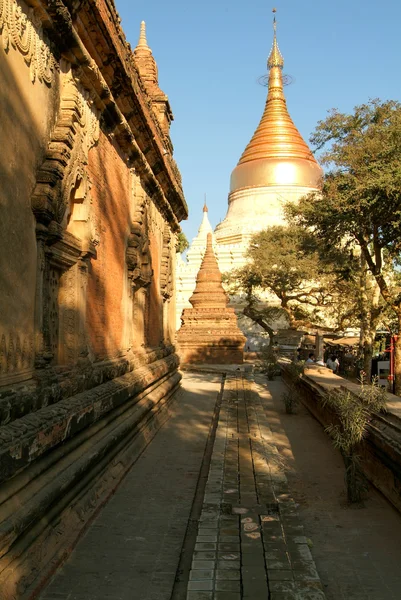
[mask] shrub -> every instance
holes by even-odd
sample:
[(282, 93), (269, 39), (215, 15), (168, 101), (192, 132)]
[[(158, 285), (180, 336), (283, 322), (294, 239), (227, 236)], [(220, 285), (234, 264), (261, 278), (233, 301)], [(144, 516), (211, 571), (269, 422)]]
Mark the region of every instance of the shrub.
[(334, 411), (338, 418), (338, 423), (329, 425), (325, 430), (332, 438), (334, 446), (340, 450), (345, 464), (345, 478), (348, 502), (352, 503), (361, 501), (367, 489), (360, 465), (360, 458), (357, 453), (358, 446), (366, 435), (373, 413), (385, 410), (386, 396), (385, 390), (378, 386), (376, 380), (369, 386), (362, 379), (360, 394), (355, 394), (344, 388), (334, 390), (326, 395), (323, 401), (324, 406), (328, 406)]
[(263, 346), (261, 350), (261, 371), (266, 374), (268, 380), (273, 380), (276, 375), (280, 374), (280, 369), (277, 362), (277, 358), (272, 349), (270, 345), (266, 346)]
[(287, 414), (294, 414), (296, 411), (296, 407), (298, 403), (298, 396), (297, 392), (300, 380), (301, 377), (304, 371), (304, 367), (303, 363), (297, 362), (292, 362), (287, 364), (285, 368), (286, 369), (288, 390), (282, 394), (282, 399), (285, 406), (285, 410)]
[(285, 412), (288, 414), (294, 414), (296, 411), (296, 407), (298, 403), (298, 400), (295, 393), (295, 390), (291, 389), (287, 390), (289, 391), (283, 393), (282, 396), (282, 401), (284, 402), (285, 408)]

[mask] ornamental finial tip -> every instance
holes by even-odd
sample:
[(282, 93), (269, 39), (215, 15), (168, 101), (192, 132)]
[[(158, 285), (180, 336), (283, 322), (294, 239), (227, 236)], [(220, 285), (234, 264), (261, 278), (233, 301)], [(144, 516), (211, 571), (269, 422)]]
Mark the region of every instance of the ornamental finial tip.
[(275, 13), (277, 12), (276, 8), (273, 8), (272, 11), (274, 15), (273, 22), (273, 28), (274, 32), (272, 49), (269, 56), (268, 61), (268, 67), (269, 69), (273, 67), (278, 67), (282, 69), (284, 65), (284, 60), (278, 47), (277, 39), (276, 35), (277, 25)]
[(138, 44), (139, 47), (148, 47), (148, 45), (146, 35), (146, 26), (145, 21), (141, 21), (140, 28), (140, 34)]

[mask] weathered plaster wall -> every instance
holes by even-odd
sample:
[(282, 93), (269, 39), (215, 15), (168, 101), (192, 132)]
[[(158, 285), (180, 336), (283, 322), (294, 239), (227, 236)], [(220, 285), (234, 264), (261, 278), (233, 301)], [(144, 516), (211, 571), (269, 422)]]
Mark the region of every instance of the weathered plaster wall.
[[(58, 74), (52, 56), (40, 55), (40, 42), (41, 26), (32, 24), (33, 14), (24, 2), (17, 3), (13, 0), (5, 0), (3, 10), (21, 6), (22, 13), (10, 12), (10, 18), (6, 23), (4, 15), (0, 17), (0, 26), (3, 19), (3, 26), (0, 30), (0, 196), (0, 380), (11, 380), (18, 373), (29, 371), (33, 364), (34, 310), (36, 263), (35, 221), (31, 208), (31, 196), (35, 181), (35, 172), (43, 157), (49, 133), (54, 123), (58, 100)], [(28, 32), (31, 37), (31, 44), (25, 43)], [(51, 80), (49, 84), (45, 79), (48, 75)], [(43, 69), (46, 77), (42, 76)]]

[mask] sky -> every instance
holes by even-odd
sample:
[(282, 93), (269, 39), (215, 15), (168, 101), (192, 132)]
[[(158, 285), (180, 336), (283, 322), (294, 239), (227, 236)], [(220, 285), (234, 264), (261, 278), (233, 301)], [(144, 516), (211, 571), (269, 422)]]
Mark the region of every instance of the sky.
[(168, 95), (174, 118), (171, 128), (174, 156), (182, 175), (184, 191), (189, 210), (189, 219), (180, 224), (189, 241), (196, 235), (202, 218), (203, 200), (206, 193), (210, 222), (214, 228), (226, 215), (230, 175), (258, 124), (264, 109), (267, 89), (258, 83), (258, 78), (267, 73), (266, 61), (272, 45), (272, 7), (276, 8), (278, 43), (285, 62), (283, 72), (292, 76), (293, 82), (285, 88), (288, 110), (303, 138), (307, 141), (319, 120), (324, 120), (329, 109), (336, 108), (343, 112), (351, 112), (355, 106), (373, 98), (401, 100), (401, 2), (397, 0), (384, 0), (380, 3), (369, 0), (272, 0), (271, 4), (261, 0), (203, 0), (199, 2), (188, 0), (115, 0), (127, 40), (136, 47), (141, 20), (145, 20), (148, 41), (158, 66), (160, 88)]

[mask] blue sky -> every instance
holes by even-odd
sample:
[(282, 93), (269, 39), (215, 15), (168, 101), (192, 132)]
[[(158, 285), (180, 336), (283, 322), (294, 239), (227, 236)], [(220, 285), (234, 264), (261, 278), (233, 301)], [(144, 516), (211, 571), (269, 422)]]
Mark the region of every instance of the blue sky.
[(199, 3), (186, 0), (115, 0), (127, 39), (134, 47), (137, 42), (141, 19), (146, 21), (148, 43), (158, 64), (160, 88), (168, 95), (175, 118), (171, 130), (175, 158), (182, 173), (185, 196), (189, 207), (189, 219), (181, 225), (190, 242), (196, 234), (201, 220), (204, 192), (207, 196), (210, 220), (213, 227), (226, 216), (230, 175), (262, 116), (267, 89), (257, 83), (257, 78), (267, 72), (266, 61), (272, 42), (272, 8), (277, 7), (278, 42), (285, 61), (284, 71), (295, 79), (285, 90), (289, 112), (306, 142), (319, 120), (324, 119), (328, 109), (335, 107), (346, 112), (371, 98), (401, 100), (401, 1), (387, 0), (380, 3), (369, 0), (302, 0), (278, 0), (270, 5), (264, 1), (242, 2), (236, 0), (203, 0)]

